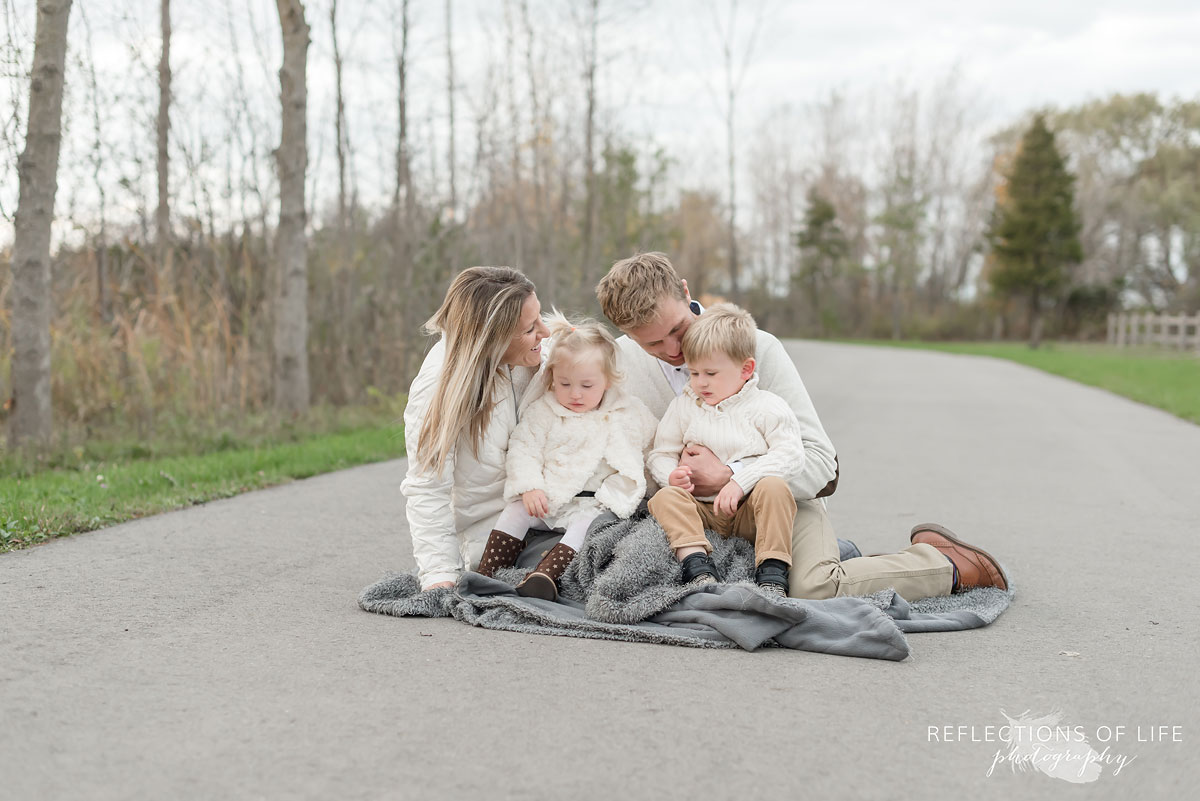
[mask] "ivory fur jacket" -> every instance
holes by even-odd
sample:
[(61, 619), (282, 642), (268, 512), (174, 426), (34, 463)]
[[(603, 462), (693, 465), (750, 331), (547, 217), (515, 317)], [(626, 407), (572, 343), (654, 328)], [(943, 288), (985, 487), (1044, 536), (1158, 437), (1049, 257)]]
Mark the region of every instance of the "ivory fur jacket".
[[(597, 409), (580, 413), (565, 408), (555, 400), (552, 392), (546, 392), (528, 405), (510, 438), (507, 457), (507, 475), (504, 493), (506, 501), (513, 501), (525, 492), (540, 489), (547, 495), (549, 510), (546, 521), (557, 526), (577, 514), (597, 514), (604, 508), (623, 518), (630, 517), (646, 494), (645, 454), (654, 437), (657, 421), (642, 402), (616, 387), (609, 387)], [(576, 494), (585, 489), (595, 492), (595, 498), (578, 498)]]
[[(739, 470), (732, 478), (748, 495), (760, 479), (769, 476), (777, 476), (789, 481), (804, 470), (805, 454), (800, 425), (795, 414), (778, 395), (758, 388), (758, 375), (754, 374), (734, 396), (713, 405), (706, 404), (689, 386), (671, 403), (658, 427), (653, 448), (647, 460), (652, 479), (666, 487), (669, 475), (677, 465), (684, 446), (695, 444), (707, 446), (722, 463), (759, 457)], [(715, 495), (696, 499), (711, 502)]]

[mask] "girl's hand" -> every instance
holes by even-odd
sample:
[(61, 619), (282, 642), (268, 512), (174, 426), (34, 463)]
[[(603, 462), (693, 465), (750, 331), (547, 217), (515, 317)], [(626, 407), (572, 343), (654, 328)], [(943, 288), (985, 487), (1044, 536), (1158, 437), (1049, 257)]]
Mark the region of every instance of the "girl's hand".
[(691, 477), (692, 472), (691, 468), (685, 465), (679, 465), (670, 473), (668, 479), (669, 485), (681, 488), (690, 493), (692, 492), (694, 488)]
[(543, 518), (547, 515), (549, 510), (547, 497), (543, 491), (539, 489), (535, 489), (522, 494), (522, 501), (526, 511), (531, 517)]
[(422, 590), (423, 592), (442, 588), (453, 588), (456, 584), (451, 581), (442, 581), (430, 585)]
[(734, 481), (728, 481), (718, 494), (713, 504), (715, 512), (722, 515), (732, 516), (736, 513), (739, 503), (746, 494), (739, 485)]

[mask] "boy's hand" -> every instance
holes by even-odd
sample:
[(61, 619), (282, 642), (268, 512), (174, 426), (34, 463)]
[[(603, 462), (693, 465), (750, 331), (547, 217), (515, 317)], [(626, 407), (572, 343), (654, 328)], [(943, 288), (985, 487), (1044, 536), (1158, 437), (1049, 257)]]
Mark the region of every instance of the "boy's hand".
[(535, 489), (522, 494), (522, 499), (526, 512), (533, 517), (544, 518), (548, 513), (548, 501), (547, 497), (543, 491), (539, 489)]
[(745, 493), (739, 485), (734, 481), (729, 481), (720, 491), (713, 503), (714, 509), (718, 514), (732, 516), (736, 513), (739, 502), (744, 498)]
[(669, 485), (681, 488), (690, 493), (694, 490), (691, 475), (691, 468), (685, 465), (678, 465), (669, 475)]

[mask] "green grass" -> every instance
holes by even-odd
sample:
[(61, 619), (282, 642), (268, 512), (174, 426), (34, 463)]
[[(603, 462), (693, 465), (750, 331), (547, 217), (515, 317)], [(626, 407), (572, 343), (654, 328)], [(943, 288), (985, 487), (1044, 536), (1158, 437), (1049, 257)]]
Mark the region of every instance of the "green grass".
[(86, 453), (79, 453), (76, 465), (38, 470), (7, 456), (10, 469), (0, 481), (0, 553), (25, 547), (57, 537), (85, 531), (352, 466), (403, 456), (403, 426), (393, 422), (368, 424), (364, 419), (350, 424), (343, 420), (333, 427), (351, 428), (312, 434), (284, 427), (248, 435), (218, 437), (201, 453), (184, 453), (185, 446), (174, 439), (148, 448), (177, 452), (168, 456), (133, 458), (112, 443), (92, 445), (94, 452), (114, 452), (118, 458), (89, 460)]
[(852, 340), (852, 344), (866, 344), (941, 351), (1006, 359), (1109, 391), (1164, 410), (1191, 422), (1200, 423), (1200, 356), (1194, 353), (1145, 348), (1116, 348), (1111, 346), (1070, 343), (1046, 343), (1036, 350), (1023, 343), (945, 343), (883, 340)]

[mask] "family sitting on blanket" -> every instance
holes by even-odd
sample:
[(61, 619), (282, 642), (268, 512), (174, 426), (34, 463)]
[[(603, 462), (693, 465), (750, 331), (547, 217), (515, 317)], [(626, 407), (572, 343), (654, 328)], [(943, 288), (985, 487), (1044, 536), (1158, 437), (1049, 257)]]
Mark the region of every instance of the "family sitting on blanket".
[[(507, 453), (520, 417), (545, 396), (544, 388), (522, 401), (542, 360), (542, 341), (549, 335), (533, 285), (521, 272), (503, 267), (474, 267), (459, 273), (426, 330), (442, 336), (430, 350), (411, 388), (405, 416), (409, 469), (402, 486), (421, 588), (451, 587), (469, 565), (478, 565), (486, 540), (506, 505)], [(776, 337), (758, 329), (753, 336), (757, 389), (777, 394), (796, 417), (804, 456), (786, 480), (796, 507), (790, 534), (790, 572), (783, 574), (789, 596), (814, 599), (870, 594), (890, 587), (907, 600), (947, 594), (976, 586), (1008, 587), (997, 560), (934, 523), (913, 528), (909, 546), (898, 553), (842, 560), (822, 499), (837, 489), (837, 458), (792, 360)], [(644, 404), (657, 419), (683, 394), (691, 376), (682, 341), (703, 312), (664, 255), (648, 252), (616, 263), (596, 288), (602, 311), (624, 335), (616, 340), (617, 372), (625, 376), (624, 391)], [(690, 482), (689, 496), (717, 498), (732, 479), (757, 464), (749, 455), (720, 457), (711, 447), (688, 441), (675, 458)], [(780, 578), (778, 566), (770, 565), (757, 579)], [(769, 559), (786, 560), (764, 553), (759, 568)]]

